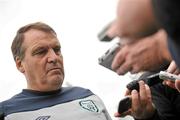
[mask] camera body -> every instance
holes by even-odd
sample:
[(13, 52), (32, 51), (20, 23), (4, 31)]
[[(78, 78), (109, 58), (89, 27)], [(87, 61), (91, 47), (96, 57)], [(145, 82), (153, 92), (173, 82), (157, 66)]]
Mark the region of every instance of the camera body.
[(160, 71), (159, 76), (159, 78), (165, 80), (169, 80), (173, 82), (175, 82), (175, 80), (180, 80), (180, 76), (178, 76), (174, 74), (169, 73), (165, 71)]
[(124, 98), (120, 100), (118, 107), (118, 113), (120, 113), (121, 114), (125, 112), (131, 108), (132, 102), (131, 98), (128, 96), (124, 97)]
[(111, 66), (113, 59), (115, 56), (117, 52), (120, 48), (120, 44), (118, 43), (115, 44), (109, 49), (100, 57), (99, 57), (98, 61), (100, 65), (104, 66), (104, 67), (109, 69), (112, 70), (111, 67)]

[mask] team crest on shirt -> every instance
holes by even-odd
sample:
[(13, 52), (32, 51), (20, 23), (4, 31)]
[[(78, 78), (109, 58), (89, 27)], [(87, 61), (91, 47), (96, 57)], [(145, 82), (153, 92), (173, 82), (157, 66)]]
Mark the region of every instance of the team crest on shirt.
[(85, 109), (92, 112), (98, 112), (99, 110), (95, 104), (92, 100), (83, 100), (79, 102), (80, 106)]
[(34, 120), (47, 120), (52, 116), (39, 116), (39, 117)]

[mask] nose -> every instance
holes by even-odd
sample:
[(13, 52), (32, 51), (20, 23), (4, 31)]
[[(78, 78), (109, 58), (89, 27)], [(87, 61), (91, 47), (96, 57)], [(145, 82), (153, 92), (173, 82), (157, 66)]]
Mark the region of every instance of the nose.
[(55, 52), (54, 50), (50, 49), (48, 52), (48, 61), (49, 63), (53, 63), (53, 64), (57, 63), (58, 57), (58, 56)]

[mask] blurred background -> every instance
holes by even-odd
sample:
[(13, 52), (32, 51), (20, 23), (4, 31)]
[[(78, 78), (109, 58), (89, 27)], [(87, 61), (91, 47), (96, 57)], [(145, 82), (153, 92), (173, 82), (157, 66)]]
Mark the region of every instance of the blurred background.
[[(26, 24), (39, 21), (44, 22), (48, 24), (54, 28), (58, 35), (62, 48), (62, 52), (64, 59), (65, 73), (65, 77), (64, 86), (79, 86), (83, 87), (88, 88), (100, 97), (104, 102), (113, 120), (117, 120), (118, 119), (113, 117), (114, 113), (116, 112), (119, 100), (124, 97), (124, 95), (126, 88), (126, 84), (130, 81), (132, 76), (129, 73), (124, 76), (119, 76), (115, 73), (103, 67), (98, 64), (98, 58), (103, 54), (117, 41), (107, 42), (101, 42), (97, 39), (97, 35), (105, 25), (115, 18), (116, 12), (116, 6), (118, 0), (0, 0), (0, 57), (0, 75), (1, 73), (0, 80), (1, 81), (0, 88), (0, 101), (5, 100), (22, 91), (22, 89), (26, 88), (26, 82), (24, 77), (16, 68), (10, 49), (12, 41), (18, 28)], [(120, 118), (120, 120), (128, 120), (133, 119), (128, 116), (124, 118)]]

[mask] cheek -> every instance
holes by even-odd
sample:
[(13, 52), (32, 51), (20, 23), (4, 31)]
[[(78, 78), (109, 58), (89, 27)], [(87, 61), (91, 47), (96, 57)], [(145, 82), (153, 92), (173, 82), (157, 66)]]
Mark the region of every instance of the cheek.
[(27, 63), (26, 66), (26, 71), (31, 77), (35, 77), (35, 78), (44, 76), (45, 67), (43, 67), (43, 65), (40, 61), (36, 62), (30, 61), (32, 62)]
[(36, 74), (43, 75), (44, 76), (46, 72), (46, 68), (45, 64), (44, 64), (40, 62), (36, 62), (38, 63), (34, 64), (34, 69), (36, 72)]

